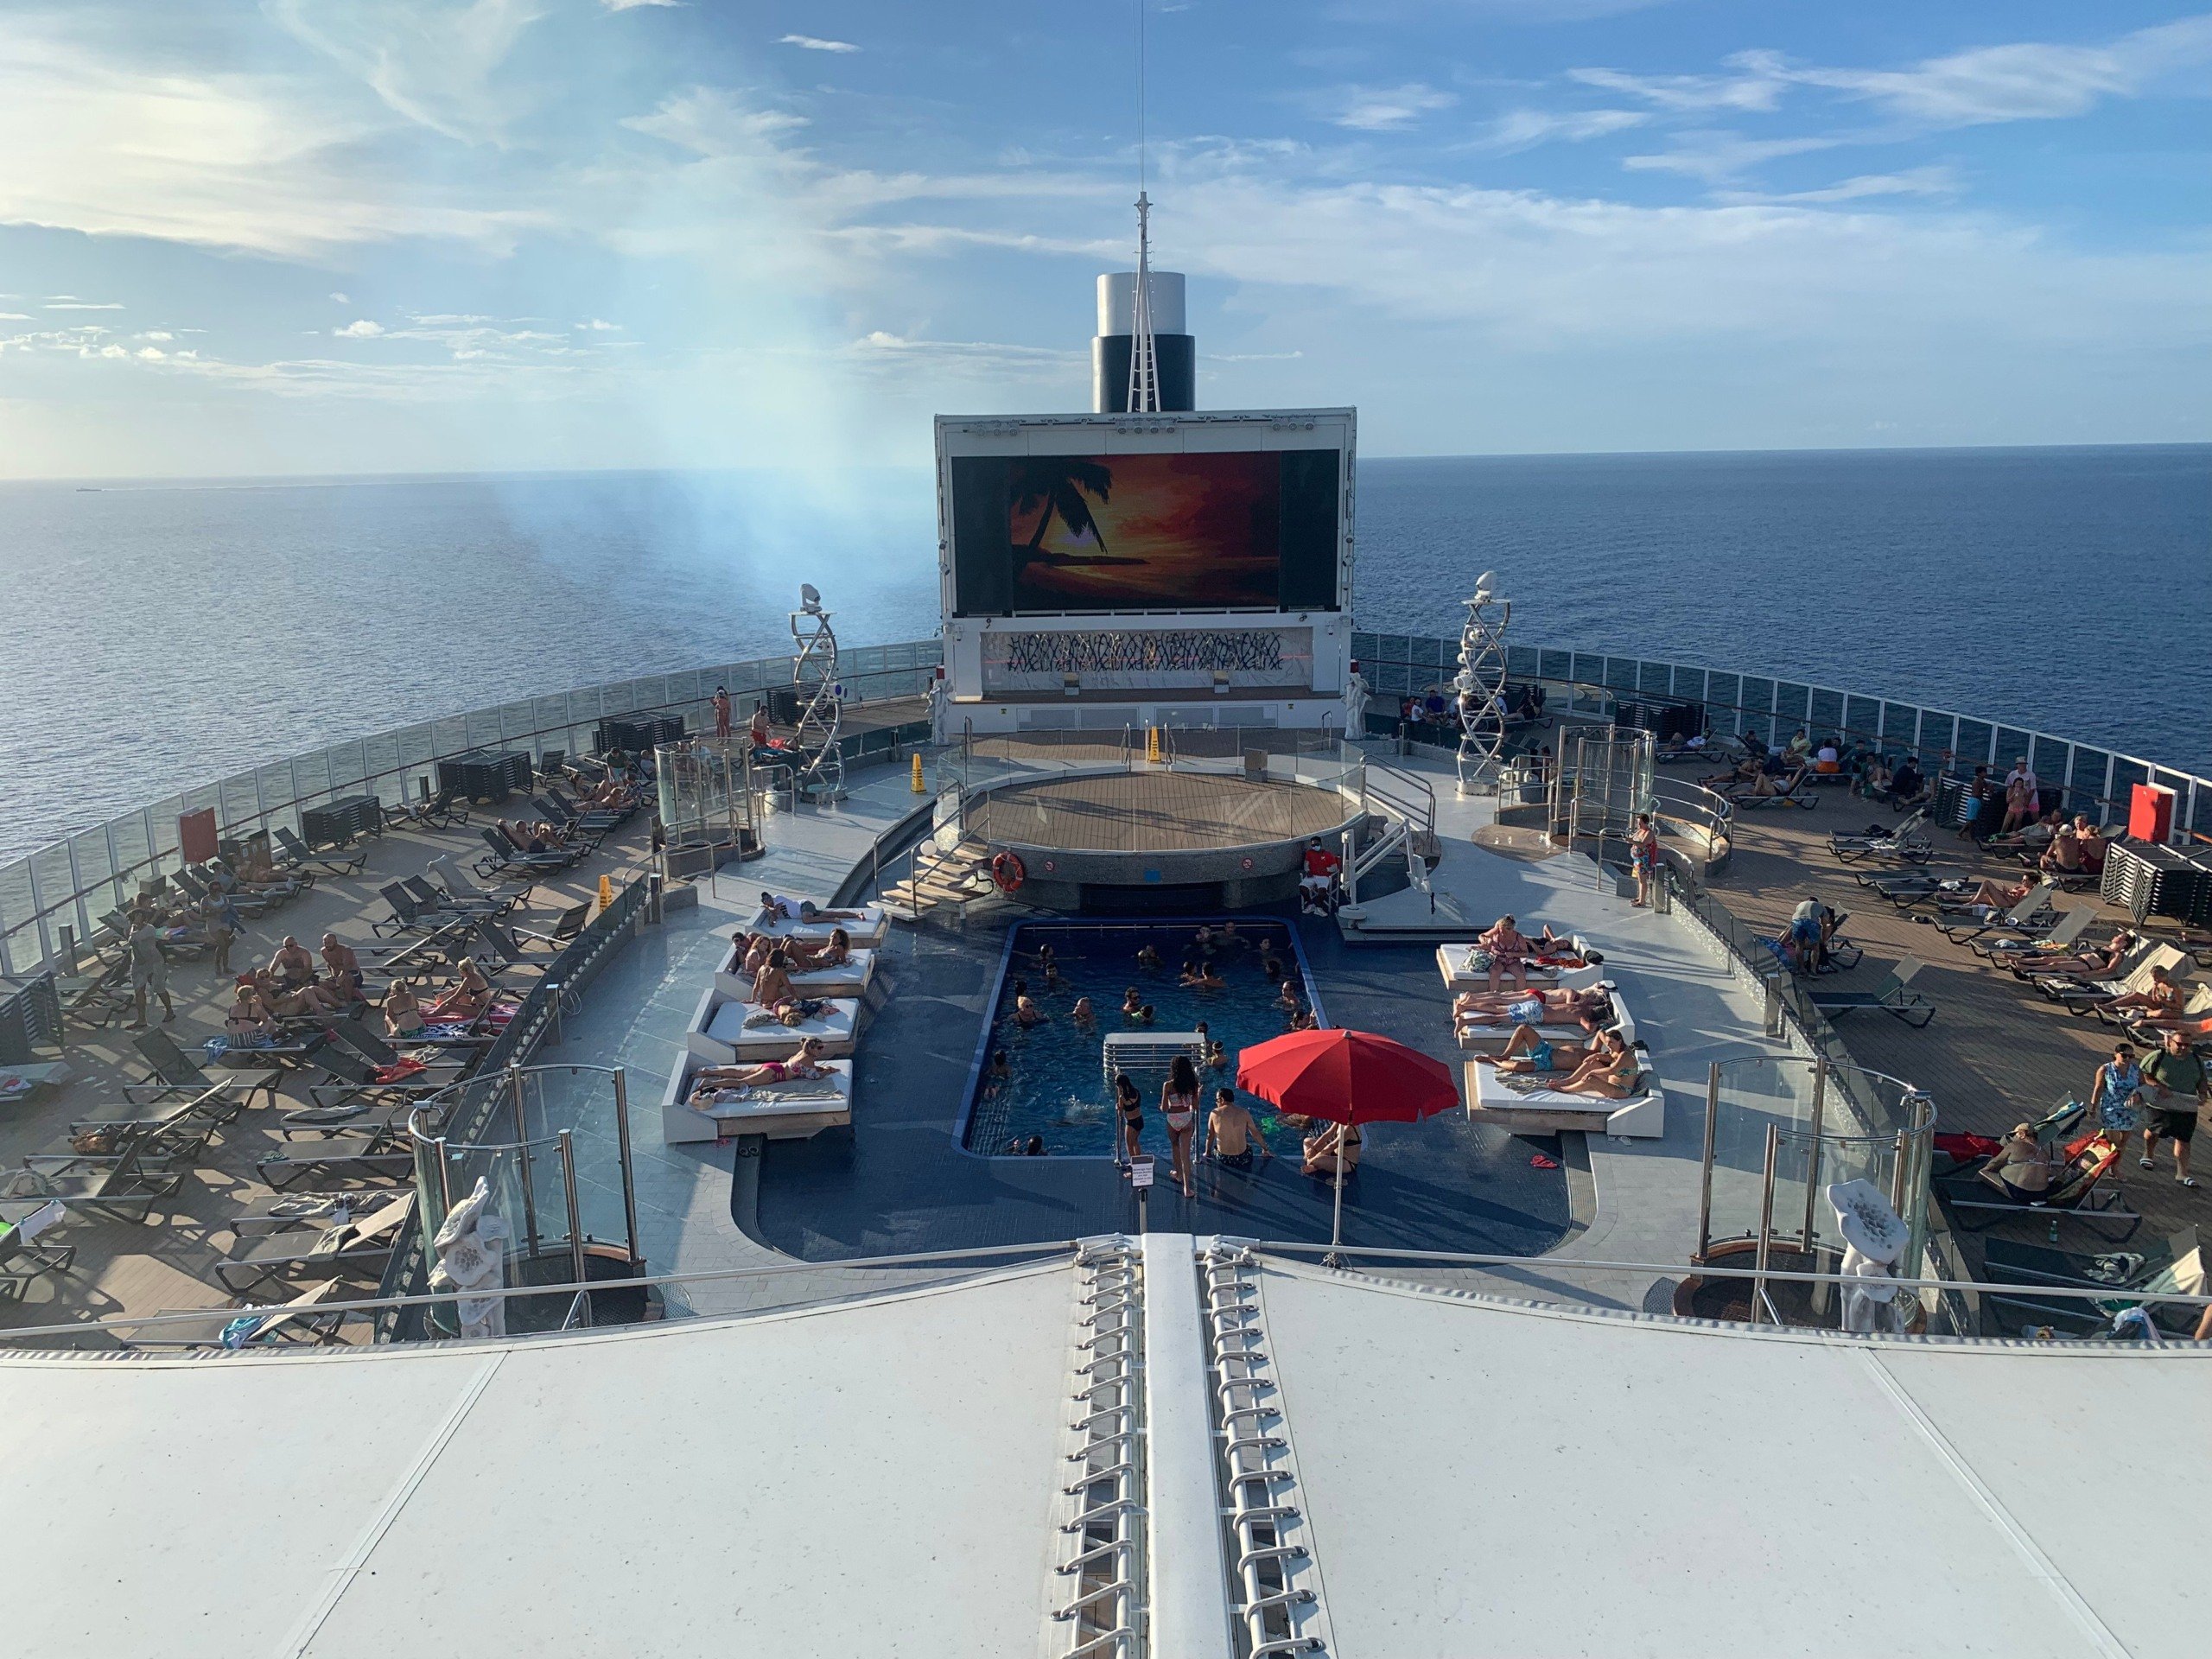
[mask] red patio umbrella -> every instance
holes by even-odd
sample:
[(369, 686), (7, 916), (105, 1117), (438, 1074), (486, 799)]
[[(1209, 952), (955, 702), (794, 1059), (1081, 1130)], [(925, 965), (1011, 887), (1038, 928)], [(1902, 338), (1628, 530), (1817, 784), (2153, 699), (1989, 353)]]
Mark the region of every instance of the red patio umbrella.
[[(1460, 1105), (1459, 1090), (1447, 1065), (1394, 1040), (1375, 1033), (1331, 1028), (1296, 1032), (1243, 1051), (1238, 1059), (1237, 1086), (1286, 1111), (1344, 1124), (1384, 1121), (1413, 1122)], [(1338, 1265), (1344, 1161), (1337, 1160), (1330, 1265)]]

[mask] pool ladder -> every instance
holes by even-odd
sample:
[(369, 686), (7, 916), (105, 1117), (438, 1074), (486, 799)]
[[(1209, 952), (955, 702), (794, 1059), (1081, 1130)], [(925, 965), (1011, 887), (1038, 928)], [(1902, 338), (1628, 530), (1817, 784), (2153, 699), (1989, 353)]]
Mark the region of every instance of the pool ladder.
[(1304, 1541), (1297, 1473), (1287, 1438), (1268, 1431), (1284, 1420), (1266, 1351), (1257, 1260), (1248, 1249), (1217, 1244), (1204, 1257), (1204, 1314), (1227, 1526), (1234, 1554), (1230, 1566), (1232, 1603), (1244, 1630), (1246, 1659), (1331, 1651), (1330, 1633), (1310, 1550)]
[(1141, 1659), (1145, 1650), (1141, 1587), (1145, 1581), (1145, 1433), (1142, 1369), (1142, 1268), (1136, 1243), (1118, 1239), (1086, 1248), (1077, 1259), (1086, 1281), (1075, 1342), (1068, 1463), (1076, 1467), (1060, 1495), (1068, 1510), (1057, 1575), (1074, 1580), (1072, 1598), (1053, 1610), (1052, 1618), (1071, 1629), (1067, 1659), (1096, 1659), (1111, 1653)]

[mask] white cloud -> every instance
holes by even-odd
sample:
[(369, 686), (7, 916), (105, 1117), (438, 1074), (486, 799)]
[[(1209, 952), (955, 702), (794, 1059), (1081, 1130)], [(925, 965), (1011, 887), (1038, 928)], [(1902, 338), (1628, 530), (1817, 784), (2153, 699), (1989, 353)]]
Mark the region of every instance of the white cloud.
[(616, 13), (635, 10), (652, 8), (671, 9), (681, 7), (686, 3), (686, 0), (601, 0), (603, 10)]
[(798, 34), (787, 34), (779, 38), (777, 44), (787, 45), (811, 51), (836, 54), (852, 54), (861, 49), (857, 44), (839, 40), (823, 38)]
[(1717, 183), (1736, 178), (1747, 170), (1778, 158), (1834, 148), (1844, 141), (1835, 137), (1804, 137), (1766, 140), (1745, 138), (1733, 132), (1701, 130), (1684, 133), (1665, 152), (1630, 156), (1622, 163), (1630, 170), (1669, 172)]
[(1826, 187), (1789, 193), (1770, 194), (1731, 191), (1717, 193), (1714, 200), (1731, 204), (1768, 203), (1830, 204), (1884, 197), (1948, 198), (1959, 194), (1962, 188), (1955, 170), (1948, 166), (1935, 165), (1894, 173), (1858, 175)]
[(341, 327), (333, 331), (335, 337), (349, 339), (371, 339), (381, 337), (387, 332), (383, 325), (370, 320), (359, 319)]
[(92, 302), (78, 300), (67, 296), (60, 296), (45, 302), (44, 308), (50, 311), (118, 311), (125, 308), (119, 302)]
[(331, 301), (340, 305), (351, 305), (350, 297), (345, 293), (334, 291), (327, 296)]
[(1562, 111), (1517, 109), (1497, 117), (1468, 147), (1500, 153), (1516, 152), (1551, 142), (1580, 143), (1645, 124), (1653, 118), (1646, 111), (1608, 109)]
[(531, 105), (535, 95), (528, 83), (499, 73), (523, 34), (546, 15), (541, 0), (461, 0), (456, 4), (435, 0), (264, 0), (269, 14), (281, 27), (358, 78), (395, 112), (434, 130), (468, 142), (499, 142), (510, 123)]
[(1415, 81), (1389, 88), (1357, 86), (1340, 88), (1324, 100), (1325, 118), (1340, 127), (1363, 131), (1394, 131), (1410, 127), (1423, 116), (1452, 106), (1458, 100), (1454, 95)]
[(573, 326), (579, 331), (599, 333), (618, 331), (621, 328), (621, 325), (594, 317), (577, 323)]
[(1738, 73), (1724, 75), (1637, 75), (1601, 67), (1570, 69), (1568, 78), (1584, 85), (1643, 99), (1657, 107), (1675, 111), (1726, 110), (1745, 112), (1766, 112), (1777, 108), (1787, 83), (1779, 55), (1765, 50), (1734, 54), (1722, 61)]
[(136, 337), (143, 340), (167, 343), (173, 340), (174, 335), (171, 332), (162, 330), (149, 330), (142, 332)]
[(419, 236), (463, 241), (497, 251), (510, 247), (519, 231), (550, 222), (542, 211), (474, 200), (411, 168), (383, 169), (360, 153), (374, 129), (340, 110), (338, 100), (279, 77), (140, 64), (41, 19), (0, 29), (0, 224), (33, 224), (91, 233), (133, 235), (297, 257), (369, 242)]
[(161, 361), (165, 359), (168, 354), (158, 347), (149, 345), (141, 348), (137, 354), (139, 359), (149, 361)]

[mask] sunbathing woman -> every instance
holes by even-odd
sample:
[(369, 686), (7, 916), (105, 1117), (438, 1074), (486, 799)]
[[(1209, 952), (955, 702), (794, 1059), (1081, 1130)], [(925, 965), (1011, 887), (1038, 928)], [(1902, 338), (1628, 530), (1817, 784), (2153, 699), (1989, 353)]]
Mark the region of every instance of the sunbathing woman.
[(1591, 1054), (1568, 1079), (1556, 1086), (1562, 1092), (1590, 1095), (1610, 1099), (1625, 1099), (1643, 1066), (1640, 1057), (1613, 1030), (1599, 1033), (1596, 1052)]
[(1999, 1152), (1978, 1173), (2014, 1198), (2027, 1203), (2039, 1202), (2049, 1186), (2052, 1166), (2049, 1154), (2038, 1142), (2031, 1124), (2024, 1122), (2015, 1125)]
[(264, 1046), (276, 1040), (276, 1023), (251, 977), (242, 976), (236, 985), (236, 1000), (225, 1021), (226, 1034), (232, 1046)]
[(753, 1065), (703, 1067), (696, 1074), (689, 1103), (696, 1106), (719, 1103), (731, 1097), (734, 1091), (794, 1080), (817, 1078), (830, 1074), (820, 1062), (822, 1042), (810, 1036), (802, 1041), (796, 1054), (788, 1060), (771, 1060)]
[(256, 970), (254, 982), (267, 1008), (280, 1019), (307, 1019), (325, 1020), (344, 1011), (345, 1004), (312, 982), (287, 990), (266, 970)]
[(1785, 776), (1763, 769), (1749, 781), (1749, 789), (1737, 791), (1758, 799), (1789, 795), (1795, 791), (1804, 780), (1808, 768), (1801, 764)]
[(1993, 912), (2008, 910), (2022, 902), (2039, 884), (2033, 877), (2024, 874), (2017, 883), (2005, 884), (1984, 879), (1968, 893), (1961, 895), (1955, 906), (1985, 917)]
[(474, 961), (465, 960), (456, 983), (422, 1009), (427, 1023), (471, 1023), (484, 1014), (492, 1001), (492, 987)]
[(2139, 1011), (2136, 1023), (2155, 1027), (2178, 1024), (2182, 1008), (2189, 994), (2187, 986), (2173, 979), (2168, 969), (2154, 966), (2150, 970), (2149, 983), (2143, 991), (2108, 998), (2094, 1006), (2104, 1012), (2116, 1014)]
[(1762, 774), (1764, 763), (1763, 757), (1753, 756), (1734, 765), (1729, 771), (1699, 779), (1700, 787), (1726, 791), (1751, 781)]
[(419, 1002), (410, 982), (403, 977), (391, 981), (382, 1002), (381, 1008), (388, 1035), (395, 1037), (410, 1036), (421, 1030), (424, 1022)]
[(798, 995), (791, 981), (791, 962), (788, 953), (778, 950), (771, 952), (763, 965), (753, 976), (752, 1001), (772, 1006)]
[(2033, 964), (2033, 972), (2039, 976), (2088, 981), (2110, 978), (2118, 973), (2136, 944), (2135, 936), (2125, 930), (2117, 931), (2103, 948), (2074, 955), (2063, 956)]

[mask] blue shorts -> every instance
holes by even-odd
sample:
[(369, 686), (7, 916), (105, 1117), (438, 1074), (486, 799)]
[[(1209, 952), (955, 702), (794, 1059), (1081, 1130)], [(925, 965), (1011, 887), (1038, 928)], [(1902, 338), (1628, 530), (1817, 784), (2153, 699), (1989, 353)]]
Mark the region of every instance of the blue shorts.
[(1554, 1050), (1549, 1041), (1538, 1041), (1529, 1051), (1527, 1057), (1534, 1071), (1547, 1071), (1554, 1069)]
[(1531, 999), (1510, 1005), (1507, 1010), (1508, 1021), (1515, 1025), (1540, 1025), (1544, 1016), (1544, 1005), (1541, 1001)]

